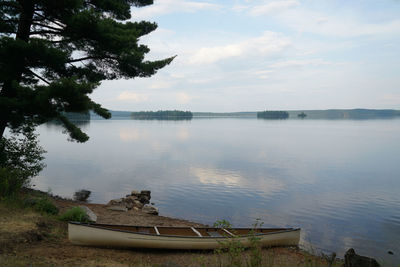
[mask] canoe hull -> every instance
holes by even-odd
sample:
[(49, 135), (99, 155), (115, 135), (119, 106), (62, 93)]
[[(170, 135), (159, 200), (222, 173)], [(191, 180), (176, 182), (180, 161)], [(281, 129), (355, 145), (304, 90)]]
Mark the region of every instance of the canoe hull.
[[(80, 224), (68, 223), (69, 240), (74, 244), (81, 245), (113, 247), (136, 248), (167, 249), (183, 249), (204, 250), (215, 249), (221, 247), (223, 243), (232, 239), (224, 237), (202, 237), (180, 236), (171, 236), (144, 234), (122, 231), (118, 231)], [(300, 229), (288, 230), (265, 234), (257, 235), (259, 244), (264, 247), (275, 246), (297, 246), (300, 238)], [(247, 247), (251, 244), (248, 236), (234, 237), (234, 241), (240, 241), (243, 246)]]

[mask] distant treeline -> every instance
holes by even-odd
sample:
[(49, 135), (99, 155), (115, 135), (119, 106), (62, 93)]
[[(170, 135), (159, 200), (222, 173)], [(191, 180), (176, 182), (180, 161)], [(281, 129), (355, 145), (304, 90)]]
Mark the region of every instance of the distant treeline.
[[(351, 119), (355, 120), (360, 119), (387, 119), (400, 117), (400, 110), (386, 109), (331, 109), (329, 110), (294, 110), (282, 111), (288, 113), (289, 115), (288, 119)], [(191, 112), (193, 118), (230, 118), (228, 117), (237, 118), (257, 118), (259, 112), (250, 111), (252, 112), (231, 112), (227, 113), (219, 112)], [(114, 111), (110, 110), (112, 117), (111, 119), (123, 120), (128, 119), (133, 119), (132, 112), (130, 111)], [(82, 120), (90, 119), (93, 120), (104, 119), (91, 111), (89, 115), (72, 115), (75, 119)], [(157, 119), (152, 114), (151, 118), (142, 118), (145, 119)], [(141, 113), (143, 112), (133, 112), (133, 114)], [(274, 112), (273, 110), (268, 112)]]
[(289, 117), (294, 118), (298, 117), (298, 114), (304, 113), (307, 119), (351, 119), (355, 120), (360, 119), (360, 120), (365, 119), (375, 119), (394, 118), (400, 116), (400, 111), (391, 109), (380, 109), (382, 110), (374, 109), (331, 109), (327, 110), (303, 110), (289, 111)]
[(70, 120), (73, 121), (89, 121), (91, 117), (89, 112), (85, 113), (67, 112), (62, 114)]
[(193, 115), (192, 112), (188, 111), (184, 111), (172, 110), (171, 111), (167, 110), (163, 111), (162, 110), (158, 111), (150, 111), (132, 112), (131, 115), (131, 119), (144, 120), (188, 120), (192, 119)]
[(285, 111), (264, 111), (260, 112), (257, 112), (257, 118), (268, 119), (286, 119), (289, 117), (289, 113)]

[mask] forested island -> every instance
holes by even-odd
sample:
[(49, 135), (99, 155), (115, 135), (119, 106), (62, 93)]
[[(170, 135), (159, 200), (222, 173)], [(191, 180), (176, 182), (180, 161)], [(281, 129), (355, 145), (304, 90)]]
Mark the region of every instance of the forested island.
[(166, 110), (164, 111), (161, 110), (157, 111), (147, 111), (133, 112), (131, 113), (131, 117), (132, 119), (141, 120), (190, 120), (194, 117), (193, 116), (192, 112), (188, 111), (170, 110)]
[(257, 118), (266, 119), (286, 119), (289, 117), (289, 113), (286, 111), (264, 111), (260, 112), (257, 112)]

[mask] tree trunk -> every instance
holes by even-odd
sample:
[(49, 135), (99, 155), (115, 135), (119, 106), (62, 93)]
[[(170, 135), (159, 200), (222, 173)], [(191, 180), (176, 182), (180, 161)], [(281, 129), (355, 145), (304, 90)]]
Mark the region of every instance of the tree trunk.
[[(16, 37), (16, 39), (23, 40), (21, 41), (29, 42), (30, 32), (34, 11), (34, 4), (32, 0), (21, 0), (19, 2), (21, 6), (21, 10)], [(10, 98), (15, 97), (16, 93), (13, 87), (13, 82), (19, 83), (21, 79), (23, 71), (25, 67), (23, 64), (24, 60), (21, 56), (21, 58), (15, 58), (16, 62), (20, 62), (22, 64), (18, 65), (12, 72), (14, 73), (3, 82), (3, 86), (0, 95), (2, 97)], [(4, 134), (5, 129), (10, 120), (12, 110), (1, 110), (0, 119), (0, 138), (2, 138)]]

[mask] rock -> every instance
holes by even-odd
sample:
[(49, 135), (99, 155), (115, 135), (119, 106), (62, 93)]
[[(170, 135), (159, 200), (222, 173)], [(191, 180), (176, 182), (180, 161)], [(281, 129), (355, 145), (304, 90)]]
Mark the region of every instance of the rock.
[(137, 207), (133, 207), (133, 210), (137, 211), (141, 210)]
[(110, 200), (107, 204), (107, 206), (118, 205), (120, 205), (123, 201), (123, 199), (121, 198), (117, 199)]
[(133, 202), (138, 200), (138, 197), (136, 196), (132, 196), (130, 195), (123, 200), (126, 202), (132, 202), (133, 204)]
[(125, 206), (128, 210), (131, 210), (134, 206), (135, 205), (131, 202), (127, 202), (126, 201)]
[(115, 211), (121, 211), (125, 212), (129, 209), (125, 208), (127, 207), (123, 205), (114, 205), (107, 207), (107, 209)]
[(134, 201), (134, 206), (138, 208), (138, 209), (142, 209), (144, 205), (139, 201), (137, 200)]
[(143, 190), (139, 193), (142, 195), (145, 195), (149, 197), (150, 199), (151, 191), (149, 190)]
[(157, 208), (153, 206), (147, 205), (145, 205), (142, 209), (142, 211), (148, 214), (157, 215), (159, 214), (158, 208)]
[(142, 195), (142, 193), (139, 197), (139, 201), (144, 204), (149, 204), (150, 202), (150, 197), (147, 195)]
[(132, 190), (131, 193), (132, 196), (139, 196), (140, 194), (140, 192), (136, 190)]
[(78, 206), (84, 210), (89, 219), (89, 221), (94, 222), (98, 221), (97, 220), (97, 217), (95, 213), (86, 206)]
[(362, 267), (366, 266), (373, 267), (380, 267), (379, 263), (375, 260), (375, 259), (364, 256), (359, 256), (361, 255), (356, 254), (353, 248), (350, 248), (345, 254), (344, 259), (345, 257), (345, 262), (343, 266), (346, 267)]

